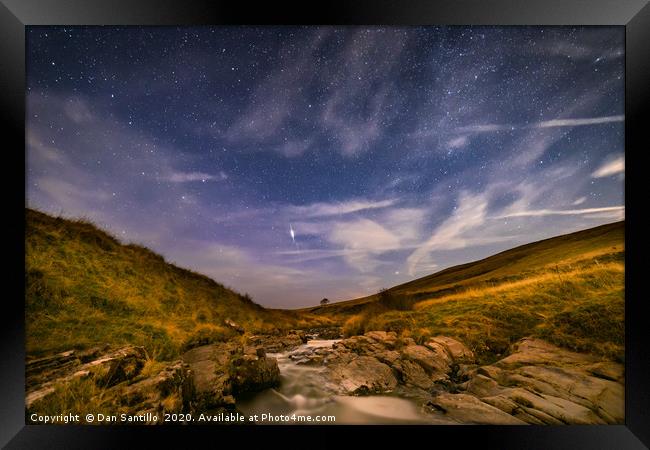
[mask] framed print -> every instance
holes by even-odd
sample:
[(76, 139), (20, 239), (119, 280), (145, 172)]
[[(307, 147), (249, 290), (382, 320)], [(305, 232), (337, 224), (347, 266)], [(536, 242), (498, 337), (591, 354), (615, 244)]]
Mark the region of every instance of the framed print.
[(187, 445), (188, 439), (293, 439), (300, 443), (321, 436), (331, 446), (352, 433), (400, 443), (400, 436), (511, 448), (645, 448), (648, 444), (648, 363), (642, 314), (644, 221), (640, 158), (646, 146), (649, 6), (644, 1), (527, 3), (518, 6), (505, 1), (327, 3), (311, 9), (212, 2), (47, 2), (2, 0), (3, 114), (14, 143), (8, 150), (10, 240), (7, 282), (16, 289), (7, 299), (3, 345), (3, 443), (7, 448), (117, 446), (137, 442)]

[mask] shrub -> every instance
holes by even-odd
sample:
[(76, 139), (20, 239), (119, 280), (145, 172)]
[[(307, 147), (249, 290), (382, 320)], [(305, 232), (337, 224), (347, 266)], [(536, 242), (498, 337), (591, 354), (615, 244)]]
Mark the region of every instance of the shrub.
[(379, 298), (378, 302), (383, 306), (389, 309), (396, 310), (408, 310), (412, 309), (412, 302), (405, 296), (396, 294), (386, 289), (382, 289), (379, 293)]
[(355, 315), (347, 319), (343, 326), (343, 333), (345, 337), (363, 334), (365, 330), (365, 317), (362, 315)]

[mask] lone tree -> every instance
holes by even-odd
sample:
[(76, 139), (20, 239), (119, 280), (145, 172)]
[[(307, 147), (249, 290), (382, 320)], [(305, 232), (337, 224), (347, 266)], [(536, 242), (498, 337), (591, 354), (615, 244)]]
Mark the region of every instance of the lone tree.
[(329, 302), (330, 301), (326, 298), (324, 298), (320, 301), (320, 305), (327, 305)]

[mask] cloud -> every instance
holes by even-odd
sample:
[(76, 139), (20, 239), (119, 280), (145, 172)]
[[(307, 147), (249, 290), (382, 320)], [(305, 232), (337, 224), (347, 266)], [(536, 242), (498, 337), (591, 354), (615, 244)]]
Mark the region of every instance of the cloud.
[(177, 183), (194, 182), (199, 181), (203, 182), (210, 181), (219, 181), (224, 180), (228, 178), (227, 174), (222, 171), (215, 175), (199, 172), (173, 172), (163, 179), (172, 182)]
[(91, 112), (89, 107), (85, 100), (77, 97), (73, 97), (68, 99), (63, 105), (63, 109), (66, 114), (73, 122), (77, 124), (81, 124), (90, 122), (94, 120), (94, 116)]
[(509, 130), (532, 129), (564, 127), (571, 127), (593, 125), (608, 123), (620, 122), (624, 122), (624, 115), (609, 116), (586, 118), (576, 118), (556, 119), (537, 122), (530, 124), (521, 125), (501, 124), (480, 124), (460, 127), (455, 130), (460, 133), (485, 133)]
[(529, 128), (538, 128), (561, 127), (569, 127), (591, 125), (601, 124), (605, 123), (622, 122), (624, 121), (624, 115), (617, 115), (613, 116), (609, 116), (588, 118), (559, 119), (543, 121), (526, 127)]
[(606, 177), (620, 173), (624, 173), (625, 169), (625, 161), (623, 155), (614, 159), (611, 159), (603, 164), (596, 170), (590, 175), (594, 178), (599, 178)]
[(556, 210), (546, 209), (522, 211), (516, 212), (494, 217), (493, 218), (497, 219), (517, 217), (536, 217), (558, 215), (588, 215), (598, 213), (615, 213), (616, 217), (620, 211), (624, 211), (625, 207), (623, 206), (613, 206), (611, 207), (589, 208), (584, 209), (562, 210)]
[(464, 133), (483, 133), (500, 131), (507, 130), (513, 130), (517, 128), (511, 125), (493, 124), (479, 124), (473, 125), (460, 127), (456, 129), (457, 132)]
[(99, 203), (107, 201), (112, 198), (110, 194), (100, 189), (95, 189), (77, 186), (77, 185), (53, 176), (39, 176), (35, 178), (35, 183), (42, 192), (46, 193), (52, 203), (58, 206), (67, 212), (74, 211), (91, 211), (95, 209)]
[(474, 195), (464, 192), (459, 195), (458, 205), (452, 215), (442, 222), (431, 236), (407, 258), (407, 267), (409, 275), (414, 276), (418, 270), (418, 265), (434, 250), (463, 248), (470, 244), (463, 237), (463, 233), (469, 230), (477, 228), (485, 222), (486, 218), (488, 202), (487, 195), (483, 194)]
[(299, 156), (303, 154), (311, 145), (311, 140), (288, 140), (283, 144), (278, 147), (277, 151), (284, 156), (289, 158)]
[(367, 219), (361, 219), (353, 222), (339, 223), (334, 226), (330, 235), (330, 241), (352, 251), (344, 254), (345, 261), (351, 266), (362, 272), (369, 272), (375, 270), (380, 263), (374, 256), (390, 250), (395, 249), (400, 247), (400, 240), (397, 236), (387, 229), (375, 222)]
[[(313, 62), (321, 47), (332, 31), (325, 29), (318, 29), (311, 37), (309, 44), (296, 46), (296, 42), (288, 42), (279, 51), (279, 61), (291, 61), (281, 65), (267, 76), (256, 88), (253, 96), (256, 100), (250, 103), (236, 119), (226, 132), (226, 138), (231, 142), (263, 142), (268, 144), (278, 139), (277, 135), (285, 123), (291, 119), (298, 109), (305, 105), (304, 91), (313, 81), (316, 74), (313, 68)], [(297, 46), (299, 53), (295, 54)]]
[(374, 269), (382, 263), (376, 257), (388, 252), (413, 249), (421, 234), (421, 227), (424, 220), (429, 211), (423, 208), (386, 208), (378, 214), (374, 214), (372, 220), (367, 218), (357, 218), (347, 221), (333, 220), (318, 220), (293, 223), (297, 236), (306, 235), (319, 236), (334, 248), (302, 248), (298, 250), (280, 251), (276, 254), (290, 257), (292, 262), (302, 262), (341, 257), (351, 266), (364, 273)]
[(450, 140), (447, 144), (448, 147), (452, 149), (461, 148), (466, 146), (469, 141), (468, 137), (466, 136), (460, 136)]
[[(288, 41), (278, 52), (278, 65), (255, 88), (251, 100), (224, 133), (225, 138), (232, 144), (245, 144), (246, 148), (275, 151), (288, 158), (300, 156), (316, 142), (327, 140), (343, 155), (351, 157), (369, 150), (382, 136), (386, 125), (398, 112), (399, 97), (390, 77), (391, 69), (399, 67), (400, 57), (407, 43), (406, 35), (399, 30), (392, 31), (367, 29), (335, 31), (327, 28), (316, 28), (306, 43), (296, 43), (298, 39), (305, 40), (304, 36)], [(323, 48), (334, 46), (340, 50), (326, 63), (321, 64), (316, 71), (314, 65)], [(323, 92), (317, 99), (313, 95), (314, 87)], [(374, 59), (373, 64), (363, 64), (367, 58)], [(345, 34), (346, 38), (341, 41), (337, 33)], [(211, 129), (212, 123), (199, 129)], [(331, 81), (323, 86), (323, 80)]]
[(53, 146), (43, 143), (32, 129), (28, 127), (26, 134), (26, 143), (28, 150), (28, 156), (37, 157), (39, 163), (57, 163), (62, 164), (66, 162), (66, 159), (60, 150)]
[(396, 200), (392, 199), (377, 201), (372, 201), (360, 199), (342, 202), (330, 203), (316, 203), (305, 206), (292, 206), (287, 209), (288, 214), (299, 218), (303, 218), (342, 215), (372, 209), (384, 208), (395, 204)]

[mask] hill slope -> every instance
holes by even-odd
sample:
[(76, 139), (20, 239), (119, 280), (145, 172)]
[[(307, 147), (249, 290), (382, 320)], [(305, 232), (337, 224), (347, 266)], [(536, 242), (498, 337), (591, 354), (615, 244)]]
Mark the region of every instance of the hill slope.
[[(612, 258), (622, 258), (624, 254), (624, 221), (596, 227), (527, 244), (504, 251), (480, 260), (448, 268), (436, 273), (387, 289), (387, 293), (408, 297), (412, 302), (450, 294), (471, 286), (488, 285), (505, 281), (524, 278), (538, 270), (552, 268), (559, 264), (569, 264), (573, 262), (600, 257)], [(323, 306), (304, 308), (303, 311), (325, 314), (354, 313), (364, 309), (360, 306), (379, 300), (379, 294), (347, 301), (334, 303)]]
[(28, 356), (75, 348), (82, 348), (101, 343), (143, 345), (156, 359), (169, 359), (177, 356), (183, 346), (195, 342), (232, 339), (239, 334), (223, 322), (229, 318), (248, 332), (270, 332), (276, 329), (294, 328), (311, 324), (309, 314), (265, 309), (255, 303), (247, 296), (241, 295), (202, 275), (169, 264), (160, 256), (141, 246), (124, 244), (87, 222), (55, 218), (34, 210), (26, 209), (26, 324)]
[(372, 330), (390, 330), (422, 340), (431, 335), (443, 334), (457, 337), (468, 344), (487, 361), (495, 360), (513, 342), (525, 336), (538, 336), (570, 349), (599, 354), (620, 360), (624, 357), (624, 222), (617, 222), (517, 247), (478, 261), (449, 268), (442, 271), (392, 288), (373, 296), (302, 310), (334, 318), (345, 325), (346, 334), (350, 335)]

